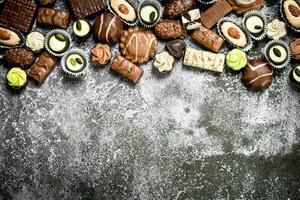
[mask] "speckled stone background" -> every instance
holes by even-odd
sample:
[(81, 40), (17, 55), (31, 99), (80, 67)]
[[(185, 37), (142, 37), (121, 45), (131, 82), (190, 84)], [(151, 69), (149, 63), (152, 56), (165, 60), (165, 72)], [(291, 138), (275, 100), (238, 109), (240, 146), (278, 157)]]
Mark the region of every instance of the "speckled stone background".
[[(70, 80), (62, 75), (61, 69), (57, 67), (42, 86), (37, 86), (31, 81), (26, 89), (19, 93), (12, 92), (5, 85), (6, 67), (0, 66), (0, 200), (52, 200), (133, 199), (141, 200), (166, 199), (300, 199), (300, 146), (299, 142), (300, 130), (300, 95), (292, 90), (288, 84), (288, 75), (292, 65), (282, 72), (277, 72), (273, 84), (266, 92), (254, 93), (247, 90), (240, 81), (241, 74), (233, 74), (227, 71), (218, 76), (205, 71), (183, 67), (179, 61), (170, 74), (160, 75), (152, 67), (152, 62), (141, 67), (146, 71), (140, 83), (134, 86), (110, 72), (109, 67), (90, 66), (84, 79), (77, 81)], [(268, 8), (264, 10), (269, 20), (278, 16), (278, 2), (268, 1)], [(256, 45), (248, 56), (258, 58), (266, 41)], [(86, 42), (72, 44), (89, 51), (94, 44), (92, 37)], [(55, 7), (66, 7), (64, 1), (58, 1)], [(189, 46), (201, 48), (195, 44), (189, 42)]]

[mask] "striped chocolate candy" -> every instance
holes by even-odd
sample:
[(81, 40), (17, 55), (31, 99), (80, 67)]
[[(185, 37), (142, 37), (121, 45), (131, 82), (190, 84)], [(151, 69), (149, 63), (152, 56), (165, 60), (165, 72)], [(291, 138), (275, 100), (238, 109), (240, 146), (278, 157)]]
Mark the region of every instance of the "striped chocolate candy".
[(121, 20), (117, 17), (111, 13), (104, 13), (97, 17), (97, 18), (94, 23), (94, 28), (95, 32), (94, 33), (96, 38), (99, 39), (100, 42), (106, 44), (113, 45), (116, 43), (117, 43), (121, 36), (123, 31), (123, 24)]
[(271, 85), (273, 77), (273, 71), (270, 65), (267, 63), (261, 60), (250, 60), (244, 69), (242, 77), (242, 81), (250, 90), (257, 91), (261, 91), (266, 89)]

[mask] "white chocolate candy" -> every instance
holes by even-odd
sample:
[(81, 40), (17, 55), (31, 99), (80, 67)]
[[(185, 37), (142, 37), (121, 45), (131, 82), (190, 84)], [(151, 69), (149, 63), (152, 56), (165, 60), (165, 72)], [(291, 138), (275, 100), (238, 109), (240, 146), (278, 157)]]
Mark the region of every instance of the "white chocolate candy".
[(37, 31), (32, 31), (34, 32), (29, 33), (26, 38), (26, 46), (32, 50), (33, 52), (37, 52), (41, 51), (44, 47), (44, 42), (45, 38), (43, 34)]
[(173, 67), (174, 61), (175, 60), (173, 56), (168, 53), (169, 52), (163, 51), (165, 52), (160, 53), (155, 56), (154, 67), (160, 72), (166, 72), (171, 71)]
[(218, 72), (223, 72), (225, 60), (225, 55), (223, 54), (217, 54), (206, 51), (193, 49), (194, 48), (187, 48), (185, 54), (183, 62), (184, 65), (208, 70)]

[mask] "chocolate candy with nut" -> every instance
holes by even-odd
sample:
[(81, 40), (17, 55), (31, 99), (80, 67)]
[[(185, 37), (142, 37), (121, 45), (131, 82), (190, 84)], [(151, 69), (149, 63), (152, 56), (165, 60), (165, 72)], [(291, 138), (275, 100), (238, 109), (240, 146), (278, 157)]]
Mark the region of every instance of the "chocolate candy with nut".
[(184, 28), (179, 20), (175, 20), (165, 19), (167, 20), (162, 20), (157, 24), (155, 26), (154, 31), (157, 37), (164, 40), (185, 39), (184, 38), (186, 37), (187, 33), (186, 29), (184, 29)]
[(184, 13), (193, 9), (196, 5), (196, 0), (170, 0), (169, 3), (166, 4), (164, 9), (164, 13), (167, 18), (175, 18), (182, 15)]

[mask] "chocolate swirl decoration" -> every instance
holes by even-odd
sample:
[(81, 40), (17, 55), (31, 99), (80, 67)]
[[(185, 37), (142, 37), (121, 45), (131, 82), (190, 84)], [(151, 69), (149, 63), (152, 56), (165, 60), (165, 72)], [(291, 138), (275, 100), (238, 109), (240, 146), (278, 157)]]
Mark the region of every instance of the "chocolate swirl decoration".
[(47, 8), (40, 8), (38, 12), (37, 23), (41, 24), (54, 26), (66, 29), (69, 26), (71, 19), (69, 12), (67, 12), (59, 10)]
[(214, 32), (201, 25), (199, 29), (195, 30), (192, 34), (192, 38), (196, 41), (212, 51), (216, 53), (218, 53), (220, 50), (224, 42), (224, 39), (220, 36)]
[(110, 47), (108, 45), (102, 44), (97, 44), (91, 51), (91, 55), (93, 62), (98, 63), (96, 64), (104, 65), (108, 63), (112, 56)]
[(291, 40), (290, 46), (290, 50), (292, 55), (294, 59), (299, 60), (300, 60), (300, 38), (296, 39), (295, 38), (292, 42)]

